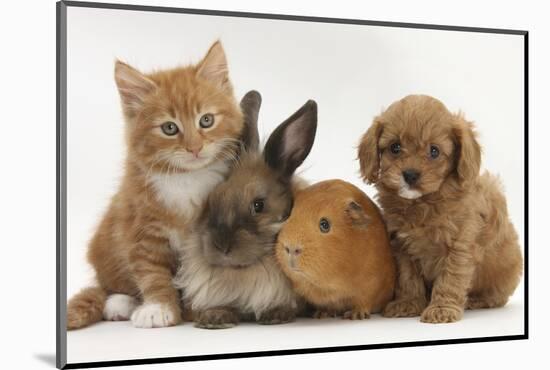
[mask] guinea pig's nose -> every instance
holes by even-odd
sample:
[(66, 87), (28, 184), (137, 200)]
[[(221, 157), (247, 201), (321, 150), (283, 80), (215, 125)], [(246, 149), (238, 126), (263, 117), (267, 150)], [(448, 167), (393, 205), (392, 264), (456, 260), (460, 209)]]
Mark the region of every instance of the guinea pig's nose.
[(300, 255), (302, 251), (302, 248), (294, 246), (285, 246), (285, 250), (288, 255), (291, 256), (293, 255), (296, 256)]
[(407, 169), (402, 172), (402, 174), (404, 179), (406, 183), (410, 185), (414, 185), (418, 180), (420, 177), (420, 172), (416, 170), (412, 169)]

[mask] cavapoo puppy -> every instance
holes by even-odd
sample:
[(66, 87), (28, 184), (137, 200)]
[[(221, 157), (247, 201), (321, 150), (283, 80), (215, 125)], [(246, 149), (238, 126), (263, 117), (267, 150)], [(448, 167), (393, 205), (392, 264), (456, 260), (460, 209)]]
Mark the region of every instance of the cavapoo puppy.
[(461, 319), (464, 309), (499, 307), (504, 305), (517, 286), (522, 272), (523, 261), (516, 232), (508, 216), (506, 201), (497, 178), (488, 173), (480, 175), (481, 149), (474, 133), (472, 123), (466, 121), (461, 114), (451, 114), (442, 103), (434, 98), (422, 95), (410, 95), (396, 102), (376, 118), (361, 140), (359, 154), (361, 173), (365, 181), (376, 185), (379, 203), (382, 207), (398, 268), (398, 278), (394, 300), (385, 307), (383, 315), (387, 317), (404, 317), (421, 315), (421, 321), (431, 323), (455, 322)]

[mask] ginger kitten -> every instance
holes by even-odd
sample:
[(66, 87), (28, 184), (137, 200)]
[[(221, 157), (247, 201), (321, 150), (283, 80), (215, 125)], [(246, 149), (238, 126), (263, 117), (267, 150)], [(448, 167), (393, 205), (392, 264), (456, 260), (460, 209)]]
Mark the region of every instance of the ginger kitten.
[(124, 62), (116, 61), (115, 78), (120, 96), (126, 124), (127, 156), (123, 180), (89, 245), (88, 259), (96, 271), (98, 286), (86, 288), (73, 297), (68, 303), (67, 318), (67, 329), (80, 328), (101, 320), (132, 320), (133, 326), (144, 328), (172, 326), (182, 321), (178, 292), (172, 285), (172, 277), (177, 265), (172, 248), (179, 243), (200, 212), (206, 197), (212, 188), (224, 179), (231, 159), (235, 156), (238, 140), (243, 127), (243, 117), (235, 98), (229, 78), (225, 54), (220, 42), (215, 42), (199, 64), (144, 75)]

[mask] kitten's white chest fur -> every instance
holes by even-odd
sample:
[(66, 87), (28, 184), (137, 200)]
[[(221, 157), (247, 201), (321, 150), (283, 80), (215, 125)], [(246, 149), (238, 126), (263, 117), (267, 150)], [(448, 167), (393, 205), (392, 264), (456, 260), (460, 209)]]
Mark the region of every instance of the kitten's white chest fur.
[(163, 203), (165, 207), (187, 218), (192, 218), (202, 207), (208, 195), (213, 189), (217, 185), (224, 180), (229, 170), (228, 165), (222, 161), (217, 161), (212, 164), (204, 168), (183, 173), (163, 174), (155, 174), (151, 176), (151, 183), (155, 191), (157, 199)]

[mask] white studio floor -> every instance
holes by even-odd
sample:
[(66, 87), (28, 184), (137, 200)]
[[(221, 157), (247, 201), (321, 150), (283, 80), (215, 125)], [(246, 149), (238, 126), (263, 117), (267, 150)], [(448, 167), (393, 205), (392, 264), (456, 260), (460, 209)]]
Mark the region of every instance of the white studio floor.
[(485, 310), (466, 311), (463, 320), (457, 323), (433, 325), (421, 323), (418, 318), (405, 318), (391, 319), (375, 315), (364, 321), (352, 321), (340, 319), (316, 319), (302, 318), (292, 323), (281, 325), (268, 326), (251, 323), (243, 323), (234, 328), (218, 330), (208, 330), (195, 328), (190, 322), (175, 327), (156, 329), (136, 329), (128, 322), (102, 322), (87, 328), (67, 333), (67, 359), (69, 363), (121, 360), (230, 353), (358, 345), (448, 339), (498, 336), (509, 335), (520, 335), (524, 333), (524, 308), (522, 300), (516, 294), (504, 308)]

